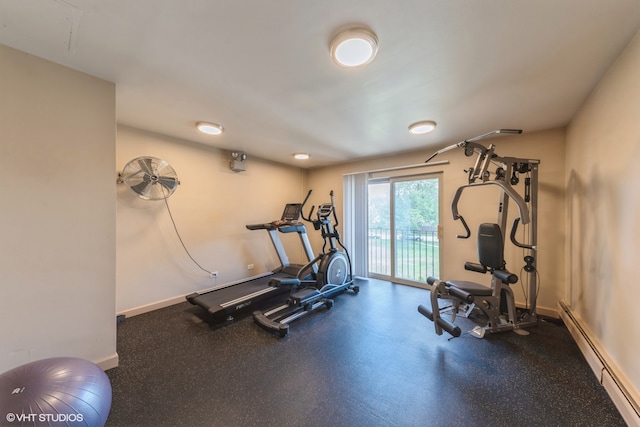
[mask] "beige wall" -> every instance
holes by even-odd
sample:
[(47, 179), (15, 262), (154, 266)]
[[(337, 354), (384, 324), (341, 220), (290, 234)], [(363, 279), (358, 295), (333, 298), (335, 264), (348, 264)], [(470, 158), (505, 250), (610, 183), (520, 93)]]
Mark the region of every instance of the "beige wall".
[[(559, 129), (542, 132), (524, 133), (518, 136), (502, 136), (484, 141), (487, 145), (493, 143), (497, 147), (495, 152), (502, 156), (537, 159), (541, 160), (539, 182), (538, 242), (539, 250), (537, 264), (540, 276), (539, 308), (547, 314), (555, 314), (557, 302), (563, 294), (564, 267), (563, 263), (564, 227), (563, 213), (564, 205), (564, 129)], [(483, 222), (495, 222), (497, 218), (498, 192), (492, 189), (468, 189), (464, 191), (459, 204), (459, 211), (466, 219), (473, 233), (470, 239), (457, 239), (456, 235), (465, 231), (460, 223), (452, 219), (450, 204), (456, 189), (469, 181), (463, 170), (474, 165), (475, 157), (465, 157), (462, 149), (456, 149), (439, 155), (433, 161), (449, 160), (449, 165), (428, 167), (414, 170), (428, 172), (443, 172), (443, 239), (441, 243), (442, 277), (485, 282), (490, 278), (463, 270), (464, 261), (477, 261), (475, 241), (477, 226)], [(344, 174), (423, 163), (436, 149), (421, 151), (311, 170), (309, 174), (309, 185), (316, 193), (325, 194), (331, 189), (335, 190), (338, 209), (342, 213), (342, 180)], [(508, 243), (505, 254), (508, 268), (518, 274), (524, 263), (522, 250)], [(524, 304), (524, 296), (519, 286), (515, 286), (516, 300)], [(515, 204), (509, 212), (516, 212)]]
[(637, 303), (640, 299), (638, 244), (640, 240), (640, 190), (640, 169), (638, 165), (640, 154), (640, 33), (633, 40), (598, 85), (569, 126), (567, 134), (567, 156), (565, 181), (567, 186), (567, 287), (565, 301), (583, 322), (594, 340), (603, 346), (616, 370), (624, 372), (636, 394), (636, 402), (640, 401), (640, 365), (637, 352), (640, 341), (640, 323), (637, 316)]
[(117, 364), (115, 325), (115, 187), (113, 169), (115, 158), (115, 88), (112, 84), (0, 45), (0, 175), (2, 185), (2, 207), (0, 211), (0, 270), (2, 274), (0, 305), (0, 372), (33, 360), (56, 356), (78, 356), (100, 363), (106, 368)]
[[(246, 171), (236, 173), (229, 169), (230, 154), (214, 148), (124, 126), (118, 126), (116, 166), (119, 171), (133, 158), (147, 155), (166, 160), (177, 172), (180, 184), (174, 194), (167, 200), (178, 230), (187, 248), (195, 260), (206, 270), (219, 272), (218, 279), (213, 279), (190, 260), (178, 239), (163, 201), (149, 201), (140, 199), (123, 184), (117, 188), (117, 312), (135, 314), (135, 310), (164, 301), (171, 303), (184, 300), (184, 295), (270, 271), (280, 264), (266, 231), (247, 231), (245, 224), (265, 223), (279, 218), (286, 203), (303, 201), (304, 172), (298, 168), (288, 167), (249, 157)], [(300, 262), (303, 255), (297, 236), (282, 235), (291, 262)], [(254, 264), (254, 270), (246, 269), (249, 264)]]

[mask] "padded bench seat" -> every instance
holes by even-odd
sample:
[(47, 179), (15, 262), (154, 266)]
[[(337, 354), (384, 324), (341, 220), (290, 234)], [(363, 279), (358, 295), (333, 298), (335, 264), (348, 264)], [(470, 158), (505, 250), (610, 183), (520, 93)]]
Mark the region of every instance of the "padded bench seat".
[(473, 295), (482, 296), (492, 296), (492, 288), (488, 287), (475, 282), (465, 281), (451, 280), (446, 282), (447, 285), (454, 286), (467, 292)]

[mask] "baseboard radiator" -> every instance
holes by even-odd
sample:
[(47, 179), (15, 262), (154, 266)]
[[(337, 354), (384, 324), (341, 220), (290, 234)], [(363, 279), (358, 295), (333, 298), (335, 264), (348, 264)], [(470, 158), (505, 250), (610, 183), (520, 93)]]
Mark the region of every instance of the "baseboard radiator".
[(561, 302), (558, 305), (558, 311), (564, 323), (579, 347), (586, 360), (628, 425), (640, 427), (640, 397), (638, 393), (616, 366), (598, 342), (596, 338), (592, 336), (588, 329), (582, 325), (580, 319), (576, 317), (565, 303)]

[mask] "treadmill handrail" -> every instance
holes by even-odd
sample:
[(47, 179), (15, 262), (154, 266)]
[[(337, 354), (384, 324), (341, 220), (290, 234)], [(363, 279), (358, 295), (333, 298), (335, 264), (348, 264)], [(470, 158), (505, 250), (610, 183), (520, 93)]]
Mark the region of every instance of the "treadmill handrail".
[(268, 230), (270, 229), (274, 229), (277, 227), (272, 223), (264, 223), (260, 224), (254, 224), (246, 225), (246, 228), (250, 230), (260, 230), (264, 229)]
[(285, 222), (281, 223), (273, 222), (272, 223), (252, 224), (246, 225), (246, 228), (250, 230), (273, 230), (278, 229), (279, 232), (286, 233), (293, 232), (306, 233), (306, 226), (301, 222)]

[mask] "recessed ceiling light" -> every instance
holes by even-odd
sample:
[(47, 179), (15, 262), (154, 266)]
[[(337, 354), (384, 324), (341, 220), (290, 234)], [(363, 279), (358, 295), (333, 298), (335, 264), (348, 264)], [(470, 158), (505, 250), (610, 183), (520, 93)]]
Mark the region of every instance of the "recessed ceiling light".
[(411, 124), (409, 127), (409, 131), (413, 134), (424, 134), (433, 131), (436, 127), (436, 122), (432, 121), (421, 121)]
[(204, 133), (212, 135), (218, 135), (222, 133), (224, 129), (221, 125), (213, 123), (205, 122), (199, 122), (195, 125), (197, 126), (198, 130)]
[(377, 53), (378, 49), (378, 38), (372, 31), (366, 28), (357, 27), (355, 28), (349, 28), (336, 34), (332, 39), (330, 43), (330, 50), (333, 60), (339, 65), (345, 67), (355, 67), (367, 64), (373, 60)]
[(294, 153), (293, 156), (296, 159), (301, 160), (305, 160), (310, 158), (310, 154), (306, 153)]

